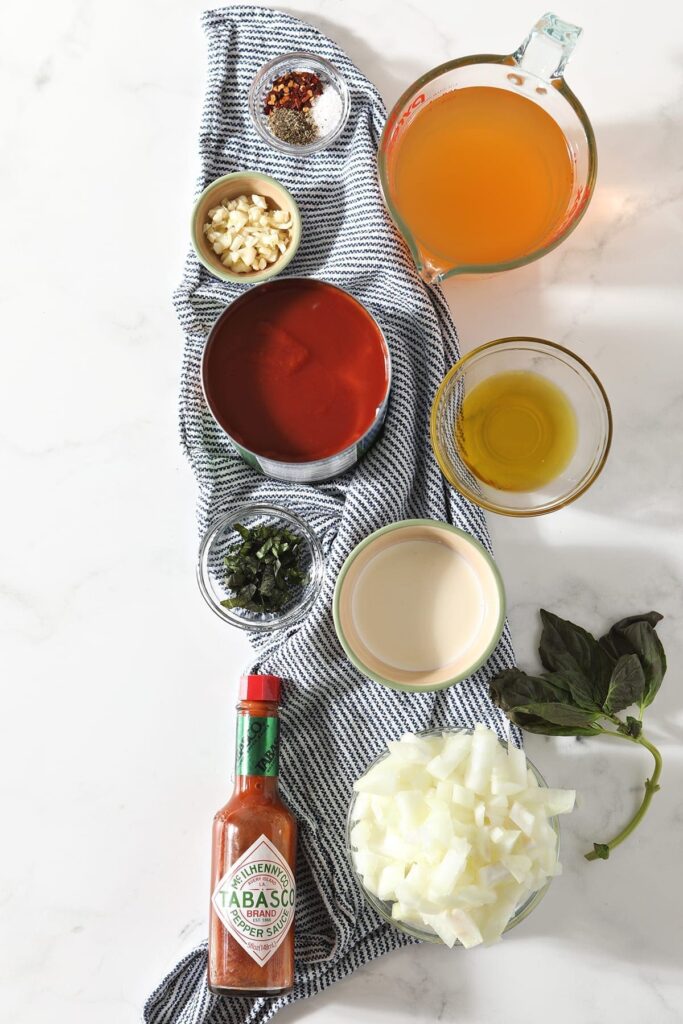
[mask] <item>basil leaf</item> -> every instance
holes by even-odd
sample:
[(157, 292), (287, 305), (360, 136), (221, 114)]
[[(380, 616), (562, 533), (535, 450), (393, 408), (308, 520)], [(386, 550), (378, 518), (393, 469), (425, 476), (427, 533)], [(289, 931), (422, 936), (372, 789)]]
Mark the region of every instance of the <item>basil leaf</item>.
[(570, 705), (555, 703), (530, 703), (529, 705), (516, 707), (515, 712), (521, 714), (528, 714), (554, 725), (569, 727), (589, 728), (601, 717), (601, 711), (589, 711)]
[(557, 725), (537, 716), (523, 713), (518, 710), (508, 712), (509, 719), (526, 731), (544, 735), (559, 736), (589, 736), (594, 735), (600, 730), (594, 726), (569, 726)]
[(658, 612), (650, 612), (645, 614), (624, 619), (613, 625), (608, 634), (601, 638), (600, 643), (607, 650), (618, 650), (620, 654), (637, 654), (645, 676), (645, 688), (639, 701), (642, 712), (653, 701), (660, 687), (667, 668), (666, 654), (654, 626), (663, 618)]
[(620, 657), (614, 666), (604, 707), (605, 711), (609, 714), (614, 714), (642, 701), (646, 686), (646, 680), (642, 665), (636, 654), (625, 654)]
[(490, 697), (507, 715), (514, 722), (528, 731), (549, 735), (592, 735), (596, 731), (593, 723), (599, 716), (598, 712), (585, 710), (575, 706), (568, 686), (560, 675), (554, 674), (550, 677), (532, 676), (514, 667), (503, 671), (490, 681)]
[(272, 537), (266, 540), (256, 552), (256, 557), (260, 560), (266, 556), (270, 550), (274, 549), (274, 542)]
[(584, 629), (541, 608), (540, 614), (543, 624), (539, 653), (543, 666), (550, 671), (561, 675), (569, 687), (574, 703), (585, 710), (601, 710), (607, 696), (613, 665), (612, 659), (605, 649), (601, 647), (595, 637)]
[(652, 611), (647, 613), (627, 617), (614, 624), (606, 635), (600, 638), (599, 643), (615, 660), (624, 653), (632, 653), (632, 649), (622, 635), (629, 626), (643, 622), (648, 624), (654, 629), (663, 617), (660, 613)]
[(568, 687), (561, 678), (552, 680), (539, 676), (532, 676), (515, 667), (498, 673), (490, 682), (490, 693), (493, 700), (502, 710), (507, 711), (534, 702), (546, 703), (571, 701), (571, 694)]
[(221, 602), (226, 608), (239, 608), (260, 613), (277, 611), (283, 608), (292, 597), (295, 590), (307, 582), (307, 574), (299, 567), (299, 549), (302, 539), (290, 531), (267, 525), (250, 528), (236, 523), (235, 530), (241, 539), (224, 557), (226, 587), (234, 595)]
[(241, 602), (250, 602), (256, 593), (257, 589), (256, 584), (250, 583), (241, 587), (237, 595)]
[(260, 584), (260, 593), (262, 598), (266, 598), (272, 596), (275, 590), (275, 575), (271, 565), (267, 565), (264, 570)]

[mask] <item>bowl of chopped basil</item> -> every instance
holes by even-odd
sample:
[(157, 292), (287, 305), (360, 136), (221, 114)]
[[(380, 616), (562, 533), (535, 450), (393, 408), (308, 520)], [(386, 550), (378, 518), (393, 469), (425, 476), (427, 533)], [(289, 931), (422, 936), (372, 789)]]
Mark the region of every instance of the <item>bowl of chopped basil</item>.
[(199, 588), (207, 604), (222, 620), (240, 628), (253, 631), (283, 629), (301, 621), (311, 608), (319, 594), (324, 576), (324, 561), (320, 541), (306, 522), (293, 512), (266, 503), (254, 503), (240, 507), (217, 520), (206, 533), (200, 546), (197, 570)]

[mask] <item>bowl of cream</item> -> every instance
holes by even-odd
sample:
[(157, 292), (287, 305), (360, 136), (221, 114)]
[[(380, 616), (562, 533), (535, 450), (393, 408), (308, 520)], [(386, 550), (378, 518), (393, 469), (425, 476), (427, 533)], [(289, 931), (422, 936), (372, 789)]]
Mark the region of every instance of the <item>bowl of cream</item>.
[(505, 618), (505, 596), (501, 577), (490, 555), (474, 538), (448, 523), (425, 519), (414, 519), (392, 524), (371, 534), (351, 552), (340, 572), (335, 588), (333, 611), (336, 632), (346, 654), (363, 675), (386, 686), (405, 691), (438, 690), (466, 679), (487, 660), (500, 638)]

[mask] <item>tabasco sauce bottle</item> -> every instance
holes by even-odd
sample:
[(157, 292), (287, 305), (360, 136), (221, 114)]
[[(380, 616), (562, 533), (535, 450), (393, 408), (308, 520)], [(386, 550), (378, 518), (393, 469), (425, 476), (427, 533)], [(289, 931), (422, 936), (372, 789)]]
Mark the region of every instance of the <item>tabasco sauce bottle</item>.
[(278, 796), (278, 779), (280, 678), (267, 675), (248, 675), (240, 680), (240, 702), (237, 706), (237, 727), (235, 784), (232, 796), (214, 818), (208, 963), (208, 987), (215, 994), (225, 996), (275, 996), (292, 988), (294, 977), (294, 939), (296, 820)]

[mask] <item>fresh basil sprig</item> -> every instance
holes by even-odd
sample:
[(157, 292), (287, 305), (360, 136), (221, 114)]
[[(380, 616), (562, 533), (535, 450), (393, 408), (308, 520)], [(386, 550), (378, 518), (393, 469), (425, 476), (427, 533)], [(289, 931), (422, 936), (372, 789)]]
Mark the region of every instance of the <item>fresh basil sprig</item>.
[[(607, 859), (611, 851), (628, 837), (642, 819), (659, 787), (662, 765), (661, 753), (642, 733), (643, 712), (654, 700), (666, 671), (666, 655), (655, 629), (662, 616), (654, 611), (620, 620), (599, 640), (580, 626), (541, 609), (543, 627), (539, 652), (545, 672), (534, 677), (516, 668), (503, 670), (490, 683), (491, 698), (513, 722), (530, 732), (563, 736), (611, 735), (641, 745), (653, 755), (655, 766), (652, 777), (645, 782), (645, 794), (640, 807), (629, 823), (609, 843), (595, 843), (586, 860)], [(634, 705), (638, 708), (638, 716), (618, 714)]]

